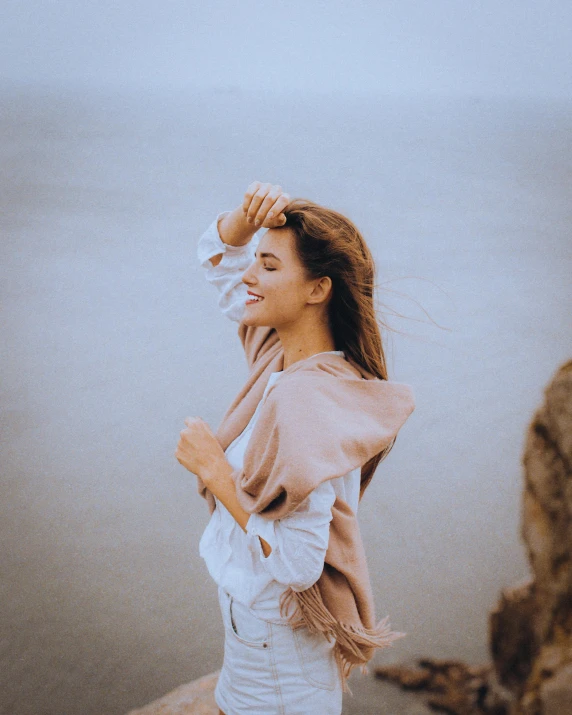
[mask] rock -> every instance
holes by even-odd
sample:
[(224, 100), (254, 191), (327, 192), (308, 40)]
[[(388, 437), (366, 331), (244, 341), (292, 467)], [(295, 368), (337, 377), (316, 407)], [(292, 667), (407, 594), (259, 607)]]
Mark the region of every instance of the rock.
[(188, 684), (182, 685), (164, 696), (139, 709), (132, 710), (126, 715), (218, 715), (219, 709), (214, 699), (214, 691), (220, 672), (219, 670), (202, 677)]
[(489, 641), (491, 653), (499, 682), (519, 697), (532, 669), (533, 660), (539, 648), (532, 630), (536, 601), (534, 597), (534, 582), (528, 581), (511, 589), (503, 589), (498, 607), (489, 615)]
[(526, 546), (533, 576), (529, 582), (502, 592), (498, 608), (491, 613), (489, 624), (490, 646), (498, 682), (511, 692), (518, 702), (510, 711), (516, 715), (571, 714), (572, 664), (572, 360), (561, 366), (546, 389), (544, 403), (536, 412), (528, 429), (523, 457), (524, 477), (521, 518), (521, 534)]
[(544, 681), (540, 687), (540, 695), (541, 711), (542, 715), (562, 715), (572, 713), (572, 663), (570, 663), (559, 670), (556, 675)]
[(469, 666), (457, 660), (440, 660), (423, 658), (418, 660), (418, 669), (402, 666), (375, 667), (374, 672), (375, 677), (390, 680), (399, 684), (405, 689), (425, 690), (429, 693), (426, 702), (432, 709), (456, 715), (477, 715), (487, 712), (493, 712), (504, 715), (505, 711), (497, 710), (484, 711), (483, 706), (488, 690), (488, 679), (492, 669), (491, 665)]
[(417, 668), (394, 666), (375, 669), (375, 675), (398, 683), (404, 688), (428, 692), (427, 704), (436, 710), (457, 715), (572, 715), (572, 361), (568, 361), (559, 368), (545, 391), (545, 402), (535, 413), (527, 432), (523, 457), (524, 477), (521, 516), (521, 535), (526, 546), (533, 578), (502, 591), (498, 605), (489, 616), (489, 642), (493, 665), (474, 669), (459, 662), (420, 659)]
[(430, 669), (424, 668), (415, 670), (402, 666), (396, 666), (376, 667), (375, 672), (376, 677), (398, 683), (405, 689), (412, 690), (416, 690), (429, 687), (429, 682), (432, 675)]

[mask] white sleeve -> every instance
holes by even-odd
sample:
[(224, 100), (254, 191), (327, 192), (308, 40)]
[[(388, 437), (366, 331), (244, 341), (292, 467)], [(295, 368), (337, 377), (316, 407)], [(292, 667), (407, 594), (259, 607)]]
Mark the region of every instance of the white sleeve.
[[(215, 286), (219, 293), (218, 305), (225, 316), (236, 322), (240, 322), (245, 308), (245, 304), (248, 288), (242, 281), (242, 276), (254, 260), (254, 253), (261, 237), (260, 230), (256, 233), (247, 245), (235, 247), (222, 242), (218, 229), (218, 221), (231, 211), (226, 211), (219, 214), (199, 239), (197, 249), (197, 255), (200, 265), (204, 269), (207, 281)], [(213, 266), (209, 258), (219, 254), (223, 254), (221, 260), (217, 266)]]
[[(295, 510), (282, 519), (268, 520), (256, 513), (251, 514), (246, 525), (249, 549), (260, 557), (260, 561), (276, 581), (299, 592), (307, 589), (318, 580), (323, 570), (325, 557), (329, 541), (329, 530), (332, 517), (332, 509), (336, 496), (333, 484), (328, 480), (318, 485)], [(259, 535), (273, 548), (267, 558), (263, 553)]]

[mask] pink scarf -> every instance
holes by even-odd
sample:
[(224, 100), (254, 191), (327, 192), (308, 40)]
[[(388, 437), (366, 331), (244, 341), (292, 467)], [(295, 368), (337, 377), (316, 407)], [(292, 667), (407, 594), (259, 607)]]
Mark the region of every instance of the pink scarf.
[[(390, 443), (416, 406), (410, 385), (378, 379), (353, 362), (333, 353), (320, 353), (292, 364), (268, 391), (246, 449), (243, 469), (233, 471), (239, 503), (247, 511), (274, 520), (289, 514), (323, 481), (344, 475), (356, 467), (361, 467)], [(365, 552), (356, 515), (344, 500), (336, 498), (332, 509), (329, 542), (322, 574), (313, 586), (300, 593), (287, 588), (280, 600), (281, 613), (285, 616), (291, 600), (298, 606), (288, 621), (293, 628), (306, 627), (313, 633), (321, 632), (329, 639), (334, 636), (336, 642), (334, 650), (345, 692), (351, 692), (347, 680), (353, 668), (359, 665), (363, 674), (368, 672), (366, 665), (377, 649), (386, 647), (405, 634), (391, 631), (387, 616), (376, 624), (373, 598)], [(284, 353), (276, 331), (264, 326), (249, 327), (240, 322), (238, 333), (244, 347), (250, 374), (245, 384), (223, 417), (216, 436), (224, 450), (243, 432), (259, 404), (271, 373), (284, 369)], [(215, 508), (214, 496), (197, 476), (199, 493), (207, 500), (211, 515)], [(360, 502), (367, 485), (362, 483)]]

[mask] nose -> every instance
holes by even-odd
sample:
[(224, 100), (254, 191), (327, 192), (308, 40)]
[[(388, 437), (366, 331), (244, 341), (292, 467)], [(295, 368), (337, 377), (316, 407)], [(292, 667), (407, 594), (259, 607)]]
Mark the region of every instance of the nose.
[(250, 269), (250, 268), (244, 272), (241, 280), (244, 283), (250, 288), (252, 284), (252, 282), (249, 275)]

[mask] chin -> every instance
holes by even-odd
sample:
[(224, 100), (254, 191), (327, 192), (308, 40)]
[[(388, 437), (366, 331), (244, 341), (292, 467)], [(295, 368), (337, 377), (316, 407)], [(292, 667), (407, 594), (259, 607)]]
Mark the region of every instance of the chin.
[(271, 327), (267, 322), (261, 322), (260, 319), (257, 319), (257, 316), (252, 314), (248, 315), (248, 308), (245, 308), (241, 321), (243, 323), (247, 326), (256, 327), (260, 326), (260, 327), (264, 326)]
[(251, 313), (248, 308), (249, 307), (245, 307), (242, 318), (242, 322), (247, 325), (251, 326), (258, 325), (256, 318), (256, 316)]
[(256, 321), (251, 317), (253, 316), (246, 316), (244, 313), (241, 319), (241, 322), (248, 326), (254, 326), (256, 325)]

